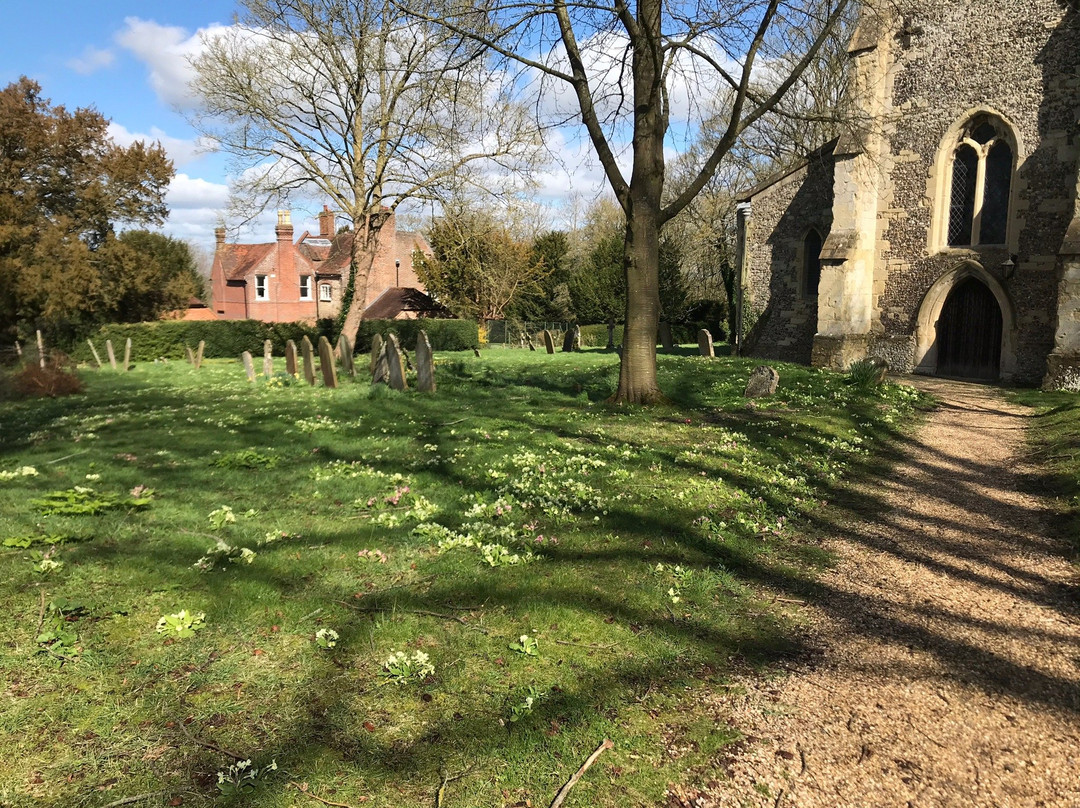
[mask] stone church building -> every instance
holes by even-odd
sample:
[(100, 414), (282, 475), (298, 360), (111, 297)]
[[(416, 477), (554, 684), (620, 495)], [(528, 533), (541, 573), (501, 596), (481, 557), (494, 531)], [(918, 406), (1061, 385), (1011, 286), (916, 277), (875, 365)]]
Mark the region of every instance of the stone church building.
[(1080, 390), (1080, 14), (1070, 0), (899, 0), (876, 12), (864, 8), (850, 45), (852, 101), (861, 112), (859, 124), (791, 169), (741, 196), (738, 215), (745, 353), (839, 369), (865, 357), (884, 358), (893, 370)]

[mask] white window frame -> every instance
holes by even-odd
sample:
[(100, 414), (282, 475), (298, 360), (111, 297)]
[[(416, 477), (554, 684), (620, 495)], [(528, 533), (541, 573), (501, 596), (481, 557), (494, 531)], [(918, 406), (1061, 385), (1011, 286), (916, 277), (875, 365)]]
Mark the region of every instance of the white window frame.
[(332, 302), (332, 286), (328, 283), (319, 284), (319, 298), (321, 302)]
[(255, 275), (255, 300), (269, 300), (268, 289), (268, 275)]
[(308, 275), (301, 275), (299, 279), (300, 300), (312, 300), (312, 291), (311, 280), (312, 276)]

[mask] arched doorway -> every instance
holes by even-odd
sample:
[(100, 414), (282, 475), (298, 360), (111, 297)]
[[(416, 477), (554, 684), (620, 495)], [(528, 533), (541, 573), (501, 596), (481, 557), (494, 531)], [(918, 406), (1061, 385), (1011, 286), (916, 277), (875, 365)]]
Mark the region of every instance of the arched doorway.
[(975, 277), (967, 277), (953, 287), (942, 307), (937, 323), (937, 375), (990, 380), (996, 380), (1000, 377), (1003, 322), (1001, 309), (995, 296), (985, 283)]

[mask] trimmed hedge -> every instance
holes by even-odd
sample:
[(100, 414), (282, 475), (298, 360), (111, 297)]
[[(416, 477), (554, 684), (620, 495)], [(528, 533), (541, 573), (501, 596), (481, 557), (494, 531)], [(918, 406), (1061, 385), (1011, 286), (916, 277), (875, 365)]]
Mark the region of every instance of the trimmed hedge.
[[(716, 343), (724, 342), (726, 338), (723, 328), (714, 323), (708, 323), (704, 322), (676, 323), (671, 324), (673, 340), (676, 344), (697, 344), (698, 329), (709, 328)], [(607, 324), (601, 325), (584, 325), (580, 327), (583, 347), (603, 347), (607, 345)], [(622, 343), (624, 328), (623, 324), (617, 323), (615, 327), (614, 341), (617, 346)], [(656, 344), (660, 344), (658, 335)]]
[[(195, 349), (200, 341), (205, 341), (204, 356), (210, 358), (237, 358), (245, 350), (261, 356), (264, 341), (268, 339), (272, 342), (275, 354), (283, 355), (287, 340), (291, 339), (299, 344), (305, 334), (316, 346), (320, 336), (324, 335), (333, 342), (333, 320), (321, 320), (314, 326), (303, 323), (271, 323), (248, 319), (242, 320), (197, 321), (164, 321), (129, 324), (115, 324), (104, 326), (91, 337), (102, 360), (106, 362), (105, 341), (111, 339), (117, 356), (122, 357), (126, 339), (132, 338), (132, 361), (151, 361), (158, 358), (186, 359), (185, 346)], [(90, 362), (94, 358), (85, 340), (71, 347), (71, 356), (79, 361)]]
[(354, 349), (357, 353), (370, 351), (372, 339), (375, 333), (383, 334), (392, 331), (396, 334), (402, 347), (409, 350), (415, 350), (417, 336), (420, 330), (425, 330), (433, 349), (445, 351), (467, 350), (479, 346), (478, 329), (477, 322), (470, 320), (421, 318), (410, 320), (368, 320), (362, 321), (358, 330)]

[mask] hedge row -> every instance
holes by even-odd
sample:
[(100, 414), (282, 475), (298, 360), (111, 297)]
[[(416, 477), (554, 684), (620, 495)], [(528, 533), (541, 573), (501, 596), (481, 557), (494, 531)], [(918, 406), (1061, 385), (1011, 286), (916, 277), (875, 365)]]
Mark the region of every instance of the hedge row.
[[(718, 329), (715, 324), (710, 325), (700, 321), (700, 323), (676, 323), (671, 325), (673, 340), (676, 344), (696, 344), (699, 329), (709, 327), (715, 342), (723, 342), (726, 336), (722, 329)], [(607, 345), (607, 324), (603, 325), (584, 325), (580, 327), (583, 347), (603, 347)], [(623, 339), (624, 325), (616, 324), (614, 334), (614, 341), (616, 345), (620, 345)], [(657, 344), (660, 344), (658, 335)]]
[(424, 318), (413, 320), (366, 320), (361, 323), (356, 338), (355, 351), (369, 351), (374, 334), (378, 333), (383, 335), (391, 331), (396, 334), (402, 347), (414, 351), (419, 330), (425, 331), (433, 349), (445, 351), (466, 350), (477, 347), (479, 343), (477, 322), (470, 320), (445, 320)]
[[(264, 341), (269, 339), (276, 354), (283, 355), (286, 341), (291, 339), (298, 344), (305, 335), (316, 345), (321, 335), (333, 340), (333, 320), (325, 319), (312, 326), (302, 323), (270, 323), (254, 320), (184, 321), (165, 321), (130, 324), (115, 324), (104, 326), (91, 338), (102, 360), (106, 362), (105, 341), (111, 340), (118, 357), (122, 356), (126, 339), (132, 339), (132, 361), (151, 361), (158, 358), (180, 359), (186, 358), (185, 345), (195, 349), (200, 341), (205, 341), (204, 356), (210, 358), (236, 358), (245, 350), (261, 356)], [(90, 349), (85, 341), (74, 346), (71, 353), (79, 361), (93, 361)]]

